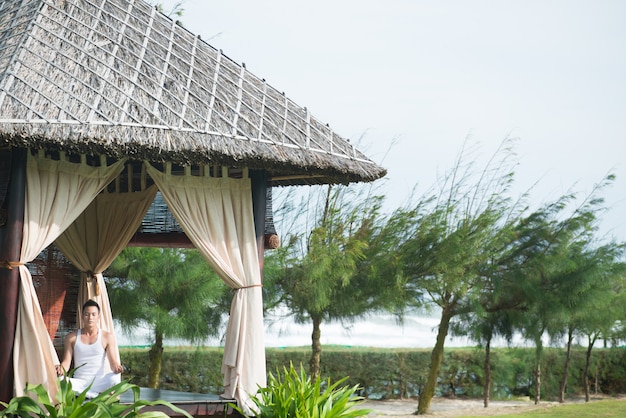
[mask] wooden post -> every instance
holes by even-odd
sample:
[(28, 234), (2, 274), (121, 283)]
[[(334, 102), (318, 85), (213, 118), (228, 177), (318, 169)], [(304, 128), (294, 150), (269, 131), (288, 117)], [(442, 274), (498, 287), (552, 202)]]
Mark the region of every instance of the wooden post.
[[(3, 265), (0, 270), (0, 401), (8, 402), (13, 396), (14, 384), (13, 351), (17, 319), (20, 280), (18, 268), (10, 269)], [(0, 227), (0, 261), (19, 262), (23, 231), (26, 173), (26, 149), (17, 149), (13, 148), (11, 152), (11, 168), (9, 184), (6, 197), (7, 219), (6, 225)]]
[(265, 170), (250, 170), (249, 174), (251, 179), (253, 212), (256, 236), (261, 277), (263, 277), (264, 251), (264, 239), (265, 229), (266, 207), (267, 177)]

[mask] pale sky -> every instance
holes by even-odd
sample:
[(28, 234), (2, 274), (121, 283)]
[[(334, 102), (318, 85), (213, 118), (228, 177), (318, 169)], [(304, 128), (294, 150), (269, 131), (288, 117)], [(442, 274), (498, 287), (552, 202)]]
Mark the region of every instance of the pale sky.
[[(389, 170), (384, 187), (391, 209), (402, 205), (415, 185), (424, 190), (451, 166), (468, 135), (485, 156), (491, 155), (506, 136), (518, 137), (519, 164), (516, 183), (520, 192), (541, 180), (533, 195), (538, 202), (553, 199), (571, 188), (585, 194), (610, 171), (617, 174), (617, 180), (605, 196), (611, 209), (602, 225), (603, 231), (626, 241), (626, 223), (621, 216), (626, 210), (626, 25), (626, 2), (603, 0), (446, 1), (432, 0), (317, 0), (306, 2), (290, 0), (184, 0), (182, 21), (185, 27), (275, 87), (345, 137), (356, 143), (372, 159)], [(167, 11), (176, 1), (161, 1)]]
[[(434, 183), (437, 176), (450, 169), (468, 134), (488, 157), (506, 136), (518, 137), (519, 164), (516, 183), (520, 192), (541, 181), (533, 194), (537, 202), (554, 199), (572, 188), (584, 194), (610, 171), (618, 178), (605, 196), (611, 209), (602, 225), (603, 233), (614, 235), (619, 241), (626, 241), (626, 139), (626, 1), (592, 0), (445, 1), (441, 0), (314, 0), (306, 2), (291, 0), (184, 0), (182, 21), (185, 27), (275, 87), (352, 142), (361, 141), (360, 149), (389, 171), (384, 187), (391, 209), (402, 205), (415, 185), (424, 190)], [(406, 335), (407, 345), (430, 345), (434, 334), (427, 338)], [(175, 1), (151, 1), (162, 3), (167, 11)], [(310, 343), (308, 331), (304, 331), (302, 345)]]

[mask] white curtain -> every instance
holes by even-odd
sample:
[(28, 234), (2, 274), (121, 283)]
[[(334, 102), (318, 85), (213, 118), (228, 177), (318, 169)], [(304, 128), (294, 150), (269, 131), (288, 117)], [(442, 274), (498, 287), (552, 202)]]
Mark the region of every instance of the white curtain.
[(19, 267), (21, 283), (18, 305), (18, 314), (13, 353), (14, 371), (14, 389), (16, 397), (23, 395), (26, 383), (43, 383), (54, 397), (56, 393), (56, 374), (54, 365), (59, 363), (57, 354), (48, 335), (30, 273), (24, 264), (34, 260), (40, 252), (53, 242), (81, 213), (104, 187), (122, 171), (124, 162), (120, 161), (109, 167), (91, 167), (84, 163), (72, 163), (68, 161), (54, 161), (41, 156), (33, 156), (29, 153), (27, 161), (25, 207), (23, 235)]
[(83, 319), (81, 313), (81, 307), (89, 299), (95, 300), (101, 306), (100, 328), (114, 333), (113, 319), (107, 290), (103, 278), (102, 273), (114, 260), (125, 247), (139, 227), (157, 192), (156, 185), (140, 192), (118, 193), (100, 193), (87, 208), (55, 242), (64, 255), (81, 271), (81, 278), (77, 303), (77, 327), (83, 327)]
[(242, 179), (202, 177), (188, 175), (178, 176), (163, 173), (146, 163), (148, 173), (154, 180), (172, 213), (195, 246), (228, 286), (235, 290), (227, 330), (222, 368), (225, 390), (223, 397), (236, 399), (245, 412), (251, 413), (253, 406), (249, 397), (266, 385), (266, 376), (261, 279), (253, 217), (251, 184), (249, 178)]

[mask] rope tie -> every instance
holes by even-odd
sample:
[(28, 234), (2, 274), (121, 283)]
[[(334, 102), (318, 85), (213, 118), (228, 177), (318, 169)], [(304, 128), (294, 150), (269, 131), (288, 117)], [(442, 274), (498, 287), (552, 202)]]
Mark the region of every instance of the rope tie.
[(9, 270), (13, 270), (14, 267), (18, 267), (24, 265), (25, 265), (25, 263), (12, 261), (4, 260), (0, 260), (0, 268), (4, 268)]
[(249, 285), (238, 288), (236, 290), (246, 289), (250, 288), (259, 287), (263, 287), (263, 285), (261, 284), (252, 284), (254, 285)]

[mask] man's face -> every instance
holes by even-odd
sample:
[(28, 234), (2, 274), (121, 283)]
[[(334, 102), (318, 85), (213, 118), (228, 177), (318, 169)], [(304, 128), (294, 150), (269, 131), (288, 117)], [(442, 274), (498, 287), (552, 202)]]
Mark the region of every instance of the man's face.
[(99, 316), (100, 314), (96, 306), (88, 306), (83, 312), (83, 317), (86, 325), (87, 324), (92, 325), (96, 324), (99, 320)]

